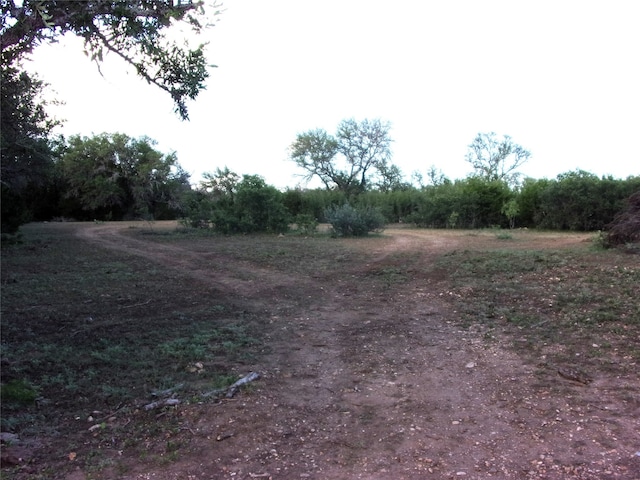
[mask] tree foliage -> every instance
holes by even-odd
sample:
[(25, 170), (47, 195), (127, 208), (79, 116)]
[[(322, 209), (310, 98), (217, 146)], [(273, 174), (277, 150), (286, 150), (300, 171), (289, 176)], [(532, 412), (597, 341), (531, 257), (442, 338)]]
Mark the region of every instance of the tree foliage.
[(240, 176), (225, 166), (223, 169), (217, 168), (214, 173), (206, 172), (203, 175), (204, 180), (200, 181), (200, 188), (209, 193), (217, 200), (227, 199), (232, 202), (240, 180)]
[(61, 36), (70, 33), (81, 37), (84, 41), (86, 54), (99, 65), (107, 52), (111, 52), (136, 69), (137, 74), (150, 83), (169, 93), (175, 104), (176, 112), (184, 119), (188, 119), (187, 100), (193, 100), (204, 87), (208, 75), (204, 44), (191, 48), (168, 38), (166, 30), (178, 22), (189, 26), (196, 34), (208, 25), (202, 1), (145, 0), (125, 0), (121, 1), (101, 0), (81, 1), (41, 0), (3, 0), (1, 5), (2, 65), (14, 64), (41, 43), (57, 41)]
[(57, 123), (46, 114), (46, 103), (41, 96), (45, 84), (35, 76), (21, 71), (16, 67), (2, 63), (0, 70), (0, 172), (2, 199), (2, 231), (13, 232), (23, 223), (32, 217), (25, 196), (29, 191), (42, 186), (50, 176), (53, 162), (51, 141), (49, 137), (52, 129)]
[(623, 181), (608, 177), (599, 178), (594, 174), (581, 170), (559, 174), (556, 179), (548, 182), (545, 188), (539, 192), (538, 204), (539, 208), (536, 225), (541, 228), (560, 230), (593, 231), (604, 229), (624, 207), (625, 201), (633, 192), (640, 190), (640, 177), (631, 177)]
[(530, 157), (531, 153), (519, 145), (513, 142), (510, 136), (504, 135), (502, 139), (498, 139), (496, 133), (493, 132), (489, 133), (479, 133), (473, 141), (468, 147), (468, 152), (466, 156), (466, 160), (473, 168), (476, 175), (481, 178), (488, 181), (504, 181), (511, 185), (517, 184), (520, 175), (517, 169), (525, 163)]
[(214, 174), (208, 173), (204, 175), (206, 180), (202, 182), (198, 191), (189, 195), (182, 224), (193, 227), (210, 227), (221, 233), (247, 233), (262, 232), (281, 233), (287, 231), (291, 216), (284, 204), (283, 194), (273, 186), (267, 185), (262, 177), (255, 175), (244, 175), (239, 182), (239, 176), (226, 167), (222, 169), (217, 169)]
[(156, 219), (171, 218), (180, 207), (181, 195), (190, 188), (188, 174), (179, 166), (175, 153), (163, 154), (154, 148), (156, 142), (146, 137), (135, 139), (119, 133), (98, 135), (91, 137), (72, 136), (67, 142), (57, 166), (65, 184), (63, 197), (65, 214), (80, 219), (114, 219), (152, 218)]
[(401, 172), (396, 166), (390, 165), (391, 151), (390, 124), (377, 119), (358, 121), (351, 119), (341, 121), (334, 136), (321, 129), (315, 129), (299, 135), (290, 147), (290, 159), (306, 172), (305, 179), (309, 180), (316, 176), (328, 190), (336, 189), (349, 194), (359, 194), (376, 185), (389, 190), (401, 184)]

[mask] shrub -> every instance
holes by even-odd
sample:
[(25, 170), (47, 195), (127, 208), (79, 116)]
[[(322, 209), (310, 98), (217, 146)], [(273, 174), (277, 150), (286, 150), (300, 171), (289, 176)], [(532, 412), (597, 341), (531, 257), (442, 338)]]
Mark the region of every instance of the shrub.
[(633, 194), (627, 201), (627, 206), (607, 227), (607, 232), (603, 241), (605, 247), (615, 247), (629, 245), (629, 246), (640, 243), (640, 191)]
[(318, 226), (318, 222), (313, 215), (305, 214), (299, 214), (295, 216), (294, 222), (296, 225), (296, 231), (303, 235), (311, 235), (315, 233)]
[(343, 204), (345, 205), (332, 207), (326, 210), (325, 215), (332, 228), (333, 235), (346, 237), (353, 236), (363, 236), (373, 231), (382, 231), (385, 222), (384, 217), (378, 210), (371, 207), (365, 207), (360, 209), (356, 209), (348, 204)]

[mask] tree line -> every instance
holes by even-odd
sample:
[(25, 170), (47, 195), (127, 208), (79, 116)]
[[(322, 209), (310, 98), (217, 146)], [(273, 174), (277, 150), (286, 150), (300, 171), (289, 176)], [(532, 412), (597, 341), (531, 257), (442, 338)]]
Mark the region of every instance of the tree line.
[[(379, 212), (383, 223), (409, 223), (428, 228), (508, 228), (521, 227), (560, 230), (591, 231), (604, 229), (624, 207), (626, 199), (640, 190), (640, 175), (618, 180), (610, 176), (600, 177), (581, 170), (564, 173), (553, 179), (526, 179), (516, 182), (517, 172), (509, 168), (492, 169), (486, 174), (474, 173), (463, 179), (450, 180), (432, 167), (421, 177), (417, 185), (403, 181), (398, 169), (395, 176), (384, 177), (391, 164), (387, 153), (381, 154), (378, 164), (366, 156), (367, 168), (348, 167), (359, 174), (347, 176), (335, 166), (330, 170), (327, 155), (322, 156), (325, 167), (337, 179), (334, 183), (327, 177), (323, 188), (308, 189), (292, 188), (280, 191), (256, 175), (240, 175), (224, 167), (205, 174), (198, 185), (191, 185), (189, 176), (180, 165), (175, 153), (162, 153), (155, 148), (155, 142), (148, 137), (134, 138), (118, 133), (95, 135), (91, 137), (73, 136), (66, 140), (57, 139), (48, 161), (32, 161), (25, 165), (25, 185), (20, 195), (11, 196), (3, 189), (2, 216), (3, 232), (15, 231), (21, 224), (31, 220), (44, 221), (59, 219), (87, 220), (180, 219), (188, 226), (212, 228), (223, 233), (254, 232), (285, 232), (293, 222), (300, 225), (331, 221), (331, 215), (353, 213), (335, 209), (346, 205), (359, 212)], [(303, 169), (310, 163), (299, 164), (300, 142), (293, 142), (291, 160)], [(383, 123), (351, 121), (342, 125), (362, 129)], [(366, 157), (360, 155), (352, 159), (355, 164)], [(381, 221), (376, 221), (372, 229), (379, 228)], [(347, 166), (351, 160), (342, 158)]]

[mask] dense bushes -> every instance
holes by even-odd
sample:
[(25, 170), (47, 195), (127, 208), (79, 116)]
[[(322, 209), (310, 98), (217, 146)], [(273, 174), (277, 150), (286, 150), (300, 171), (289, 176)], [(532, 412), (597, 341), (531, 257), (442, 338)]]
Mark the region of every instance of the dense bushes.
[(604, 229), (624, 207), (626, 199), (633, 193), (640, 190), (640, 177), (630, 177), (626, 179), (601, 178), (583, 171), (577, 171), (560, 175), (555, 179), (526, 179), (520, 188), (512, 189), (503, 181), (490, 181), (475, 177), (453, 182), (446, 179), (436, 185), (429, 185), (421, 189), (411, 188), (391, 192), (371, 191), (349, 198), (338, 192), (322, 190), (300, 191), (286, 191), (287, 207), (295, 206), (291, 213), (310, 214), (322, 222), (327, 222), (326, 212), (331, 211), (330, 207), (343, 205), (348, 202), (354, 208), (372, 207), (383, 214), (387, 223), (406, 222), (429, 228), (453, 228), (522, 227), (558, 230), (591, 231)]
[(601, 178), (580, 170), (559, 175), (555, 180), (539, 180), (527, 179), (517, 195), (519, 210), (519, 221), (521, 226), (558, 230), (594, 231), (603, 229), (624, 207), (626, 199), (636, 191), (640, 191), (640, 177), (632, 177), (622, 180), (606, 177)]
[(268, 186), (261, 177), (254, 175), (245, 175), (241, 181), (231, 187), (224, 193), (217, 192), (213, 193), (202, 190), (189, 195), (185, 203), (185, 216), (182, 221), (186, 226), (212, 228), (216, 231), (223, 233), (242, 233), (265, 232), (281, 233), (287, 231), (291, 217), (283, 202), (283, 194), (273, 186)]

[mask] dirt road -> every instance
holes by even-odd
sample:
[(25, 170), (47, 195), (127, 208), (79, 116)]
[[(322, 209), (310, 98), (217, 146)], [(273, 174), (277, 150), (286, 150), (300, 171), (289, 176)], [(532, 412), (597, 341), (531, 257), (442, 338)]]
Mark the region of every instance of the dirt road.
[[(640, 414), (636, 403), (622, 404), (610, 394), (618, 385), (614, 379), (597, 378), (588, 386), (561, 377), (554, 371), (543, 371), (505, 345), (513, 339), (487, 341), (481, 328), (460, 328), (458, 315), (447, 301), (446, 283), (435, 273), (414, 275), (399, 287), (370, 289), (365, 277), (371, 272), (394, 272), (399, 252), (415, 252), (415, 271), (420, 272), (420, 262), (430, 262), (436, 254), (462, 247), (460, 237), (412, 230), (388, 230), (370, 255), (371, 261), (359, 269), (312, 276), (285, 274), (210, 252), (204, 261), (202, 253), (174, 244), (161, 244), (123, 234), (125, 226), (107, 224), (81, 230), (83, 237), (100, 246), (137, 255), (188, 274), (267, 315), (272, 328), (265, 341), (271, 348), (251, 368), (262, 375), (253, 388), (221, 403), (183, 407), (190, 449), (175, 461), (159, 469), (132, 459), (127, 479), (266, 479), (416, 479), (420, 478), (503, 479), (539, 478), (550, 479), (640, 479)], [(579, 240), (546, 239), (545, 245)]]

